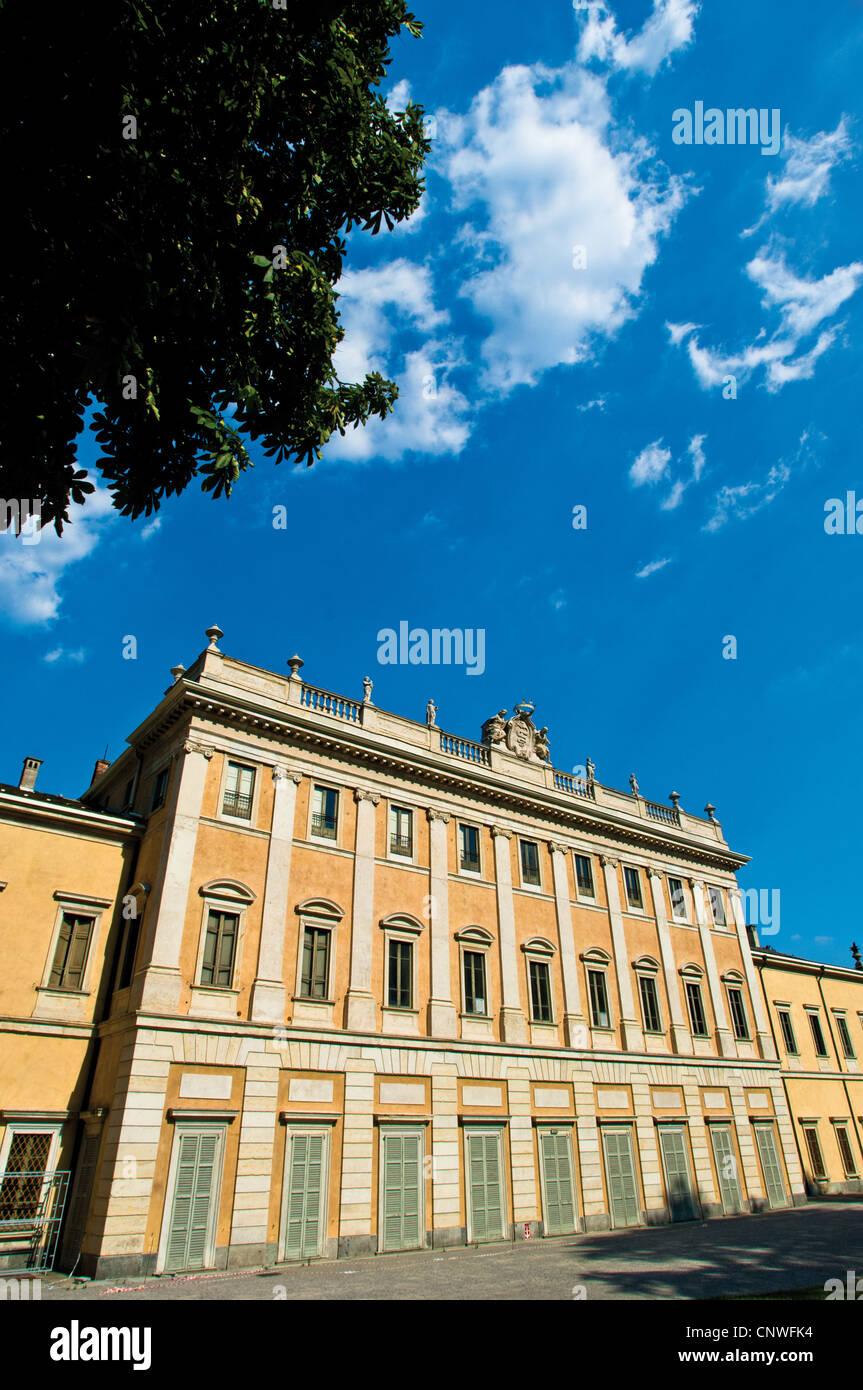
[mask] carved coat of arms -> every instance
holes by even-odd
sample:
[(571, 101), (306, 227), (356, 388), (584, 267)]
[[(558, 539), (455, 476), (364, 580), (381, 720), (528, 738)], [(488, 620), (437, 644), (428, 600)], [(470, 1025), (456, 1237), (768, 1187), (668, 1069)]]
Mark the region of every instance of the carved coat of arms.
[(482, 727), (482, 741), (491, 746), (504, 744), (510, 753), (526, 761), (533, 760), (550, 763), (550, 753), (547, 735), (547, 726), (537, 731), (531, 716), (536, 706), (531, 702), (523, 701), (514, 707), (513, 714), (507, 721), (505, 708), (485, 721)]

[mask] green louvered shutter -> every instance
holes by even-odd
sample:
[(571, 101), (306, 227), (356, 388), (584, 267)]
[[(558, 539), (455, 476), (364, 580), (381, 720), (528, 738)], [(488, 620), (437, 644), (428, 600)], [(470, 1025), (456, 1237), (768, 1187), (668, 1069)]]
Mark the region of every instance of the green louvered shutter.
[(214, 1180), (219, 1138), (216, 1134), (181, 1134), (178, 1141), (179, 1149), (165, 1269), (169, 1271), (184, 1269), (203, 1269), (208, 1230), (214, 1197)]
[(694, 1220), (699, 1215), (693, 1191), (684, 1130), (679, 1126), (659, 1126), (659, 1139), (670, 1213), (673, 1221)]
[(573, 1192), (572, 1159), (569, 1135), (542, 1133), (540, 1140), (543, 1185), (545, 1194), (544, 1227), (546, 1235), (556, 1235), (570, 1233), (575, 1230), (575, 1208)]
[(499, 1136), (495, 1134), (470, 1134), (467, 1139), (468, 1149), (468, 1179), (470, 1191), (471, 1217), (471, 1238), (479, 1243), (503, 1238), (503, 1219), (502, 1186)]
[(421, 1243), (421, 1136), (414, 1134), (398, 1133), (383, 1135), (383, 1247), (385, 1251), (417, 1248)]
[(776, 1145), (774, 1130), (772, 1125), (755, 1124), (754, 1128), (768, 1200), (771, 1208), (783, 1207), (787, 1206), (787, 1195)]
[(603, 1129), (603, 1147), (605, 1156), (606, 1176), (614, 1228), (639, 1224), (641, 1215), (634, 1166), (630, 1128), (610, 1129)]
[(737, 1164), (729, 1126), (723, 1125), (713, 1125), (709, 1127), (714, 1157), (718, 1178), (724, 1214), (739, 1213), (742, 1209), (742, 1196), (737, 1174)]
[(93, 918), (64, 913), (62, 920), (49, 981), (49, 988), (80, 989), (93, 922)]
[(295, 1135), (292, 1141), (287, 1212), (285, 1257), (289, 1259), (313, 1258), (319, 1255), (322, 1224), (322, 1191), (325, 1150), (325, 1139), (322, 1134)]

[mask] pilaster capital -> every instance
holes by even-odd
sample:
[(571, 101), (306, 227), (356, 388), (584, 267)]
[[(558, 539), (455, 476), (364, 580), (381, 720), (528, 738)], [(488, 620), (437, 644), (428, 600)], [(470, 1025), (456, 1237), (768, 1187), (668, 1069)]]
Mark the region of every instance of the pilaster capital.
[(558, 853), (565, 856), (569, 853), (570, 847), (565, 843), (558, 841), (549, 841), (548, 844), (549, 848), (552, 853)]
[(704, 881), (695, 877), (689, 877), (687, 880), (693, 892), (703, 891), (704, 887)]
[(448, 824), (451, 818), (450, 813), (436, 808), (428, 808), (426, 812), (427, 818), (429, 822), (439, 821)]
[(649, 866), (647, 869), (648, 878), (661, 880), (664, 872), (655, 866)]
[(277, 784), (286, 780), (291, 780), (297, 785), (302, 781), (303, 773), (286, 767), (282, 765), (275, 765), (272, 769), (272, 781)]
[(608, 867), (612, 869), (616, 869), (618, 865), (618, 859), (608, 854), (599, 854), (600, 862), (603, 868)]
[(354, 790), (354, 798), (357, 803), (365, 801), (371, 802), (373, 806), (377, 806), (381, 800), (380, 793), (363, 788), (359, 788)]
[(182, 746), (182, 750), (184, 754), (200, 754), (208, 760), (212, 757), (215, 751), (213, 747), (193, 739), (187, 739)]
[(512, 838), (514, 833), (511, 829), (497, 825), (491, 825), (491, 833), (493, 837), (502, 837), (508, 840)]

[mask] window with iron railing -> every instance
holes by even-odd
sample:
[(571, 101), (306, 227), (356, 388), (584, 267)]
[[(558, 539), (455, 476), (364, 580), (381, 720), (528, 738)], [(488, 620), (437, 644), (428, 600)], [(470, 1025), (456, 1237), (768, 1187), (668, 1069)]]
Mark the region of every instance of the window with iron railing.
[(412, 857), (413, 851), (413, 813), (408, 809), (397, 807), (390, 807), (390, 853), (406, 857)]
[(314, 790), (311, 824), (311, 833), (317, 837), (335, 840), (337, 836), (338, 812), (338, 792), (333, 789), (316, 786)]
[(537, 843), (529, 840), (520, 840), (520, 849), (522, 881), (525, 885), (541, 887), (541, 877), (539, 855), (539, 849)]
[(253, 799), (255, 772), (253, 768), (229, 761), (227, 771), (222, 808), (222, 814), (248, 820), (251, 818)]

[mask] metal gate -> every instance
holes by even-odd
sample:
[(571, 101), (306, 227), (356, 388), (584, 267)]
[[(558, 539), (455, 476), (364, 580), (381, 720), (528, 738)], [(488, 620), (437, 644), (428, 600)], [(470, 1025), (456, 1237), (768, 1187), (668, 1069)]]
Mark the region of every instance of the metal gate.
[(53, 1269), (69, 1184), (70, 1171), (7, 1171), (0, 1182), (0, 1275), (12, 1275), (29, 1272), (44, 1273)]

